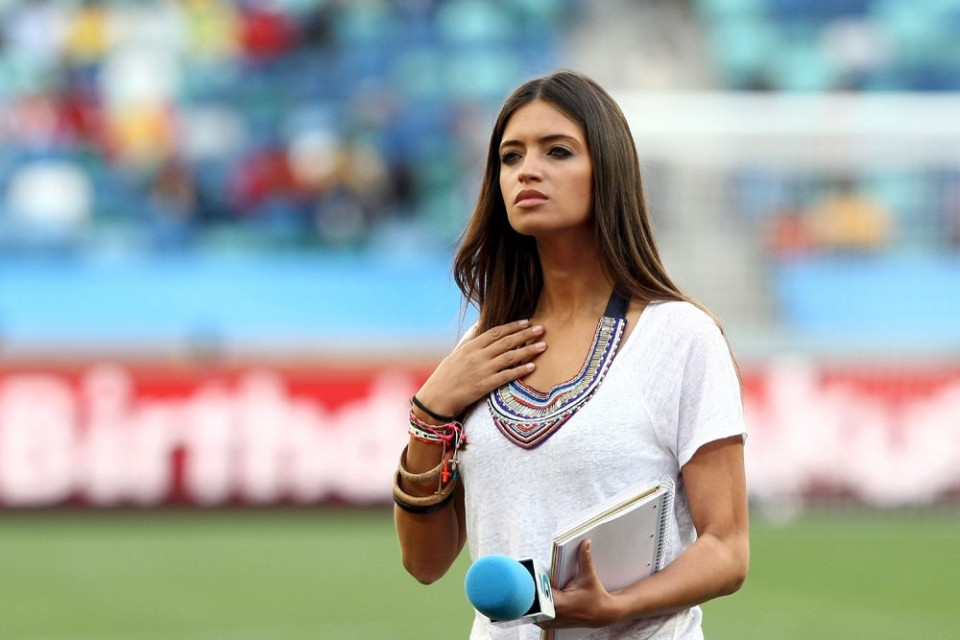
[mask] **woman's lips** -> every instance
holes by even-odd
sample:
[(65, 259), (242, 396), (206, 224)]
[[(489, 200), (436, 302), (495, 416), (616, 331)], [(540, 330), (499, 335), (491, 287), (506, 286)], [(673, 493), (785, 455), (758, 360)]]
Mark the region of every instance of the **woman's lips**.
[(516, 197), (515, 204), (520, 207), (529, 207), (536, 206), (545, 202), (548, 200), (547, 196), (540, 192), (535, 190), (522, 190)]

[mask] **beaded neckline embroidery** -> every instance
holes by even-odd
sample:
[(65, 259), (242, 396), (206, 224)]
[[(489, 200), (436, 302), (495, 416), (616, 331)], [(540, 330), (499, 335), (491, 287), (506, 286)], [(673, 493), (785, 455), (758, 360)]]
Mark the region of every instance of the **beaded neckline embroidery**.
[(488, 403), (494, 422), (503, 435), (514, 444), (526, 449), (532, 449), (540, 445), (561, 428), (575, 413), (581, 409), (597, 390), (613, 361), (626, 326), (625, 314), (628, 303), (621, 295), (614, 293), (603, 316), (599, 321), (590, 352), (578, 374), (573, 378), (552, 388), (548, 393), (540, 392), (518, 381), (511, 382), (492, 392), (488, 397)]

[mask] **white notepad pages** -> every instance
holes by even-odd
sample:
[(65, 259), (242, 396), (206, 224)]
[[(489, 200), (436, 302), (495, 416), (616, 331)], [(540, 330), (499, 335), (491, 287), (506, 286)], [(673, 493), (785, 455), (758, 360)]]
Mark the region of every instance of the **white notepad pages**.
[[(554, 534), (551, 574), (554, 587), (561, 589), (576, 576), (578, 568), (577, 554), (580, 543), (587, 538), (591, 540), (594, 565), (601, 582), (609, 592), (628, 586), (662, 569), (666, 557), (675, 485), (670, 477), (660, 477), (632, 486), (590, 508), (557, 523)], [(543, 640), (578, 640), (596, 629), (559, 629), (541, 634)]]

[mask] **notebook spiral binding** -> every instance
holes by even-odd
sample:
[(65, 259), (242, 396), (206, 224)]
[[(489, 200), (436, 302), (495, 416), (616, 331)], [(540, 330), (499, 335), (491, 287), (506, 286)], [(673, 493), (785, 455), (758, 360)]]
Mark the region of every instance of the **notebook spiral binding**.
[(662, 511), (660, 515), (660, 524), (657, 543), (654, 572), (658, 572), (664, 568), (669, 551), (670, 541), (671, 526), (673, 519), (673, 506), (675, 491), (675, 484), (672, 478), (663, 475), (659, 480), (662, 485), (668, 490), (662, 503)]

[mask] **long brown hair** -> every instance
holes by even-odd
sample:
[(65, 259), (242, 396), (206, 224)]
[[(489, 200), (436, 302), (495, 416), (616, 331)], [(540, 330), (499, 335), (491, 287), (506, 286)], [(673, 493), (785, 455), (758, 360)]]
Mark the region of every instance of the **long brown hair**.
[(665, 271), (655, 243), (644, 197), (637, 151), (626, 118), (612, 97), (592, 79), (572, 71), (562, 70), (527, 82), (515, 90), (504, 103), (492, 131), (484, 175), (476, 207), (460, 241), (454, 264), (454, 278), (467, 301), (475, 305), (480, 312), (478, 332), (515, 320), (530, 312), (539, 296), (543, 279), (534, 238), (516, 233), (509, 224), (499, 184), (499, 146), (508, 121), (518, 108), (540, 99), (554, 106), (580, 125), (585, 135), (593, 167), (593, 216), (594, 232), (603, 268), (619, 293), (627, 298), (647, 302), (657, 300), (686, 300), (703, 307), (681, 291)]

